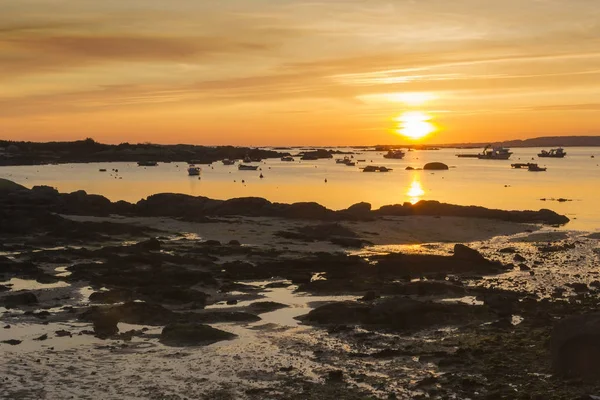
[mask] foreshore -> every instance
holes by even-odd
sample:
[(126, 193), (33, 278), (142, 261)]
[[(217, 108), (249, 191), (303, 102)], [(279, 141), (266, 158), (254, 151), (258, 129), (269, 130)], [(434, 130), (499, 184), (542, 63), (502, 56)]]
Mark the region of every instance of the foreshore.
[(0, 367), (0, 398), (74, 398), (339, 399), (399, 398), (570, 399), (598, 392), (598, 370), (582, 358), (596, 346), (582, 338), (596, 334), (593, 316), (600, 291), (598, 234), (554, 229), (568, 223), (569, 219), (550, 210), (512, 211), (450, 205), (432, 201), (387, 206), (374, 210), (364, 202), (336, 212), (314, 203), (279, 204), (256, 198), (221, 200), (173, 194), (159, 194), (133, 204), (79, 192), (65, 194), (48, 187), (28, 188), (0, 179), (0, 345), (4, 361)]

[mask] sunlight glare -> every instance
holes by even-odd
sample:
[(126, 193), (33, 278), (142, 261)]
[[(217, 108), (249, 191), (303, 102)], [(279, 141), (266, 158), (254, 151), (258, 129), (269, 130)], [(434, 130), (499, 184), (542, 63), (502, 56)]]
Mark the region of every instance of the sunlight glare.
[(385, 94), (389, 101), (394, 102), (401, 102), (407, 105), (412, 106), (418, 106), (423, 104), (429, 101), (436, 99), (437, 97), (431, 93), (423, 92), (399, 92), (395, 93)]
[(414, 139), (415, 140), (423, 138), (436, 130), (435, 126), (429, 121), (433, 118), (424, 112), (416, 111), (407, 111), (396, 118), (398, 125), (396, 132), (410, 139)]

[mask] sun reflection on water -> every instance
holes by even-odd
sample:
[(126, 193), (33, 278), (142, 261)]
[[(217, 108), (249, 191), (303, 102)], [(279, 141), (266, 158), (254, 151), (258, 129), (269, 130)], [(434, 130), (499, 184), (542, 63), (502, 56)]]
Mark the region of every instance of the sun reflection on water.
[(409, 197), (410, 198), (410, 202), (413, 204), (417, 203), (422, 197), (425, 193), (425, 192), (422, 187), (421, 182), (417, 179), (419, 178), (415, 176), (407, 192), (406, 193)]

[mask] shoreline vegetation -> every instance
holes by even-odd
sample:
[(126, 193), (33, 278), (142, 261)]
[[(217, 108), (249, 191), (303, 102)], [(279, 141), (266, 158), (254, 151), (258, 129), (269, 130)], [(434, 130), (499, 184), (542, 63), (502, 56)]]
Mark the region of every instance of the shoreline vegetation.
[[(208, 164), (225, 159), (233, 160), (246, 158), (259, 159), (279, 158), (291, 155), (298, 156), (289, 152), (290, 148), (278, 147), (272, 149), (229, 146), (204, 146), (184, 144), (169, 145), (145, 143), (134, 144), (126, 143), (115, 145), (98, 143), (92, 139), (88, 139), (68, 142), (31, 142), (0, 140), (0, 166), (15, 165), (33, 165), (75, 163), (108, 162), (187, 162), (195, 164)], [(336, 150), (324, 150), (330, 147), (302, 147), (301, 154), (309, 154), (311, 159), (328, 158), (342, 154), (352, 154), (351, 147), (375, 151), (386, 151), (396, 148), (406, 148), (418, 150), (436, 150), (440, 148), (481, 148), (491, 143), (463, 143), (461, 144), (427, 145), (418, 144), (332, 147)], [(539, 147), (600, 146), (600, 136), (561, 136), (559, 137), (544, 137), (522, 140), (513, 140), (496, 143), (508, 147)]]
[[(600, 337), (600, 319), (595, 312), (600, 291), (597, 234), (552, 230), (569, 219), (550, 210), (508, 211), (450, 205), (432, 201), (388, 206), (373, 211), (367, 202), (336, 212), (314, 203), (279, 204), (256, 198), (220, 200), (174, 194), (157, 194), (132, 205), (83, 192), (61, 193), (47, 186), (27, 188), (7, 180), (0, 180), (0, 346), (3, 356), (1, 398), (62, 398), (66, 397), (248, 399), (274, 398), (331, 400), (336, 399), (574, 399), (599, 391), (600, 368), (588, 361)], [(55, 384), (60, 376), (68, 376), (69, 384)]]

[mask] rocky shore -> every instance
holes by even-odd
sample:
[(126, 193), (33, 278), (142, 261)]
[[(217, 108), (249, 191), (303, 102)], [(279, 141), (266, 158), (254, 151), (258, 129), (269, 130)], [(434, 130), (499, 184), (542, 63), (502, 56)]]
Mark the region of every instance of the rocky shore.
[(344, 399), (581, 399), (600, 393), (599, 341), (600, 318), (596, 312), (600, 287), (598, 235), (554, 229), (569, 219), (551, 211), (505, 211), (428, 202), (389, 206), (374, 210), (365, 202), (341, 211), (329, 210), (315, 203), (279, 204), (256, 198), (221, 200), (161, 193), (132, 205), (81, 192), (64, 194), (47, 187), (26, 188), (8, 181), (0, 181), (0, 347), (4, 356), (0, 372), (0, 398), (69, 398)]

